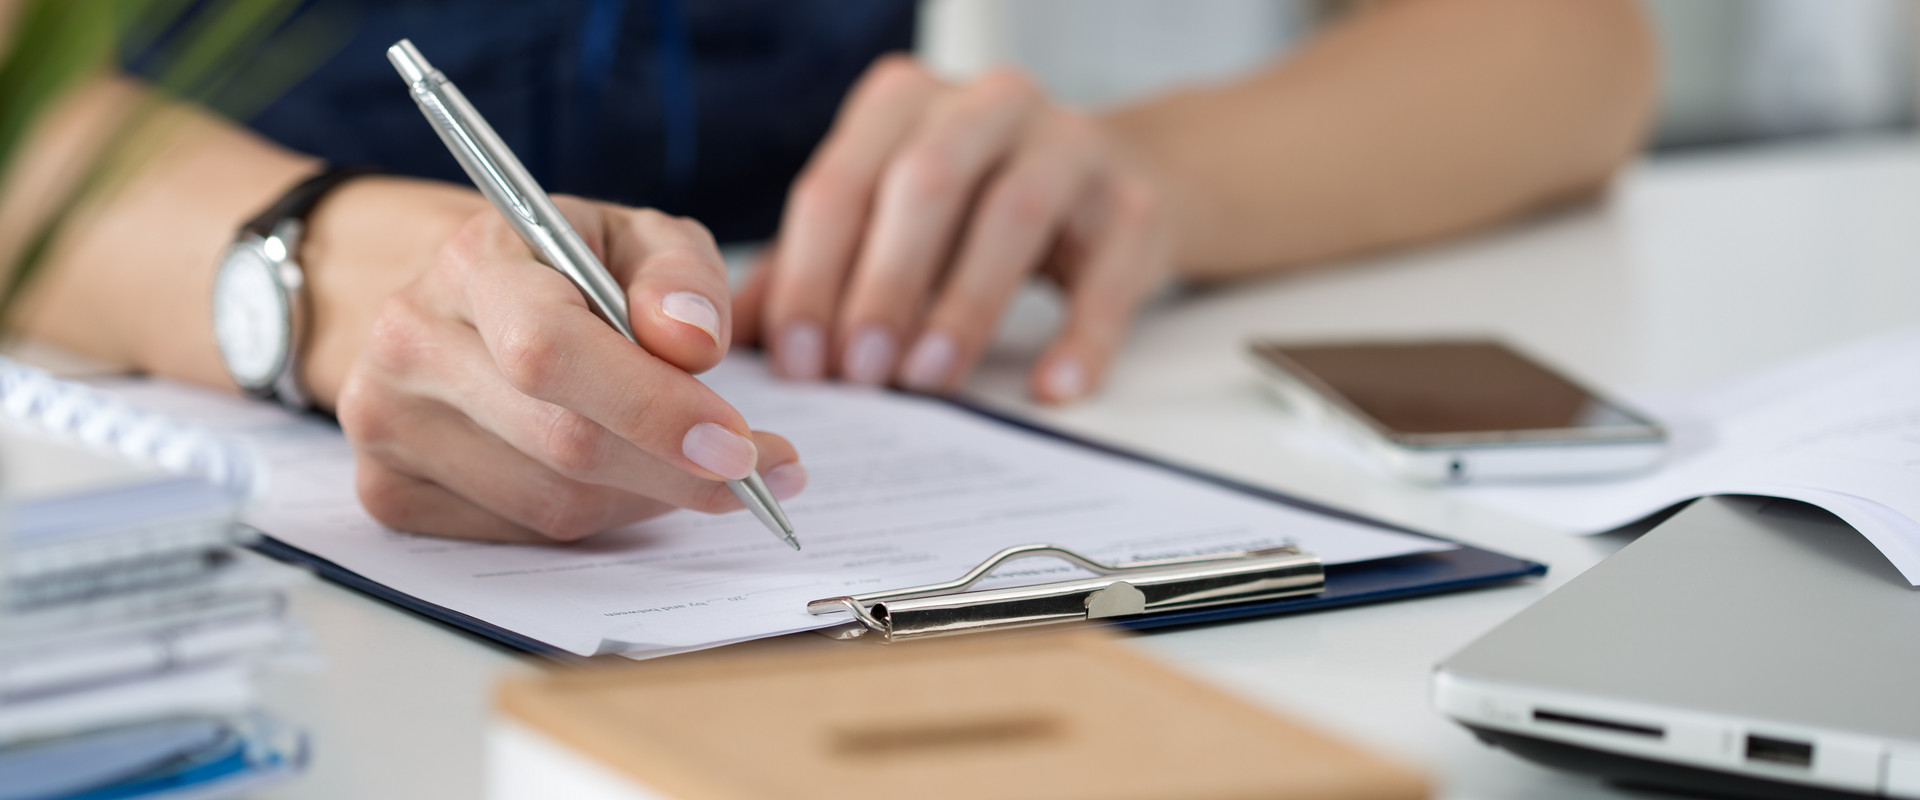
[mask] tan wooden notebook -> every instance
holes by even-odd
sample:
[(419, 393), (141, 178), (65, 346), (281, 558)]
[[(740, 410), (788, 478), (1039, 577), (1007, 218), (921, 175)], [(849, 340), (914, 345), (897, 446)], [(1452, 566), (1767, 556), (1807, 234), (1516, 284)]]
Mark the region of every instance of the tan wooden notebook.
[(1427, 796), (1427, 782), (1409, 770), (1266, 711), (1164, 666), (1101, 633), (1081, 631), (1064, 634), (964, 638), (890, 646), (854, 646), (801, 652), (681, 659), (519, 678), (502, 686), (498, 700), (504, 713), (669, 796), (691, 800), (926, 798), (1022, 798), (1123, 800), (1128, 798), (1397, 800)]

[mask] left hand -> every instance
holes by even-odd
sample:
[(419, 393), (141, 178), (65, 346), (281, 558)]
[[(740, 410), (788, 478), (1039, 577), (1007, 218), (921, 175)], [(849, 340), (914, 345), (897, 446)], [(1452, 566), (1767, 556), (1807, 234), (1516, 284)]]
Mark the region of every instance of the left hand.
[(1172, 237), (1164, 183), (1101, 122), (1051, 103), (1031, 80), (1012, 70), (998, 70), (962, 86), (942, 82), (909, 57), (891, 56), (876, 63), (852, 90), (829, 134), (791, 189), (776, 245), (736, 299), (736, 340), (766, 345), (777, 372), (792, 379), (818, 379), (833, 375), (858, 384), (891, 384), (937, 393), (959, 387), (989, 345), (1005, 307), (1033, 272), (1048, 276), (1062, 288), (1067, 310), (1064, 327), (1032, 369), (1029, 383), (1036, 399), (1056, 403), (1077, 400), (1098, 386), (1137, 309), (1171, 275)]

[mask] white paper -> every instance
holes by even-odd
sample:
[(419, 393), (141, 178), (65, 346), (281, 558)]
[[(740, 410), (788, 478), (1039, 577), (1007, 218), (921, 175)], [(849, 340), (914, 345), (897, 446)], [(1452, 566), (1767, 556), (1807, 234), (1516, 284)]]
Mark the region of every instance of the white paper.
[(1579, 483), (1463, 487), (1455, 491), (1472, 500), (1553, 526), (1588, 534), (1614, 528), (1684, 500), (1711, 494), (1750, 494), (1783, 497), (1822, 506), (1862, 532), (1914, 585), (1920, 585), (1920, 327), (1836, 350), (1687, 398), (1643, 404), (1667, 425), (1674, 438), (1670, 460), (1655, 472), (1625, 480)]
[[(716, 516), (680, 511), (568, 546), (499, 545), (406, 535), (382, 529), (363, 512), (354, 495), (351, 456), (344, 438), (329, 426), (209, 392), (157, 382), (118, 386), (131, 401), (247, 437), (264, 453), (274, 472), (266, 499), (246, 519), (280, 539), (413, 597), (451, 609), (574, 653), (656, 655), (838, 624), (844, 617), (814, 617), (803, 610), (808, 600), (949, 580), (1007, 546), (1039, 542), (1061, 544), (1101, 560), (1118, 561), (1251, 549), (1293, 542), (1335, 564), (1453, 548), (1447, 543), (1305, 512), (989, 420), (941, 401), (843, 386), (777, 382), (755, 360), (735, 358), (702, 378), (757, 426), (787, 436), (799, 450), (812, 480), (806, 492), (784, 504), (805, 549), (795, 554), (744, 511)], [(1011, 565), (983, 586), (1079, 574), (1072, 568), (1037, 559)]]

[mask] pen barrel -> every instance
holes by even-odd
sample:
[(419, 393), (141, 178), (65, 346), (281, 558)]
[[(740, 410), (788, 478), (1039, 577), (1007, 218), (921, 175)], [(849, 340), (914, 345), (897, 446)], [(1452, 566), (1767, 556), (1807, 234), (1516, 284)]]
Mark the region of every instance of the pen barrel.
[[(540, 261), (562, 273), (580, 290), (596, 313), (632, 343), (639, 344), (632, 327), (625, 291), (489, 124), (454, 85), (430, 65), (410, 41), (404, 39), (387, 49), (388, 57), (409, 87), (410, 93), (428, 121), (479, 190), (497, 207)], [(799, 545), (783, 512), (757, 473), (744, 480), (728, 481), (729, 486), (771, 531), (797, 550)]]
[(411, 95), (436, 132), (475, 185), (514, 227), (538, 260), (565, 275), (580, 289), (597, 313), (629, 340), (636, 343), (624, 290), (512, 152), (456, 86), (424, 60), (410, 42), (403, 41), (389, 49), (389, 59), (408, 81)]

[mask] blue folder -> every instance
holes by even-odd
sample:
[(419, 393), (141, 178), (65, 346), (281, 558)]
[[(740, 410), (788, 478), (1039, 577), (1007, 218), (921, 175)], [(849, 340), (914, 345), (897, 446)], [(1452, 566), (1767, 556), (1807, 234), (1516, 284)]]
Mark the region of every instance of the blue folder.
[(1317, 610), (1401, 599), (1507, 583), (1545, 575), (1548, 565), (1475, 547), (1323, 505), (1066, 433), (974, 405), (956, 401), (956, 405), (998, 422), (1118, 457), (1133, 460), (1239, 492), (1310, 512), (1458, 545), (1452, 550), (1327, 566), (1325, 590), (1315, 595), (1158, 614), (1121, 621), (1123, 627), (1139, 630)]
[[(1456, 549), (1327, 566), (1324, 591), (1315, 595), (1159, 614), (1120, 621), (1122, 627), (1146, 629), (1318, 610), (1387, 601), (1496, 585), (1545, 575), (1546, 564), (1457, 543)], [(257, 551), (286, 562), (307, 567), (323, 577), (442, 623), (512, 648), (565, 661), (580, 660), (578, 656), (474, 617), (407, 595), (262, 532), (253, 545)], [(1398, 532), (1445, 541), (1438, 537), (1082, 438), (956, 400), (956, 406), (1004, 424), (1122, 458), (1133, 460), (1283, 505)]]

